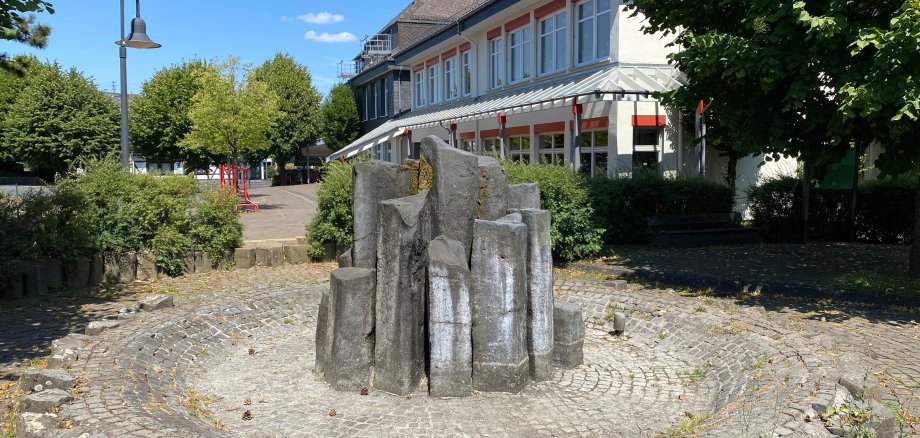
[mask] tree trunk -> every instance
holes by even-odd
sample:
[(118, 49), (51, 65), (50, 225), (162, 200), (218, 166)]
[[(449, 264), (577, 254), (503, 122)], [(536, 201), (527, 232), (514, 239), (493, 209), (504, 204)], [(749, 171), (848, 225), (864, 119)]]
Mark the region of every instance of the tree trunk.
[(276, 159), (277, 172), (278, 178), (278, 184), (276, 185), (282, 186), (286, 185), (286, 179), (285, 170), (286, 162)]
[(810, 186), (810, 181), (811, 177), (810, 172), (810, 167), (808, 163), (804, 161), (803, 166), (803, 174), (801, 192), (800, 221), (800, 225), (801, 239), (802, 243), (808, 243), (809, 237), (809, 230)]
[(918, 184), (917, 186), (914, 213), (914, 228), (912, 240), (912, 245), (910, 254), (909, 271), (912, 278), (920, 279), (920, 176), (918, 176)]
[(731, 189), (733, 194), (736, 192), (737, 172), (737, 164), (739, 159), (738, 152), (732, 149), (728, 153), (728, 160), (726, 176), (726, 182)]

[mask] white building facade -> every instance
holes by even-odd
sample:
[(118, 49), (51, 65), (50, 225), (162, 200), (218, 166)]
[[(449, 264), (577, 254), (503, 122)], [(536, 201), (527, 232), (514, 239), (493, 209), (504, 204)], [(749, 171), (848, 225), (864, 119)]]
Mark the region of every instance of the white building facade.
[[(487, 0), (446, 27), (393, 55), (399, 68), (411, 69), (411, 111), (385, 122), (329, 158), (351, 158), (361, 154), (396, 163), (416, 156), (421, 138), (434, 134), (455, 146), (478, 154), (499, 155), (515, 160), (572, 165), (584, 172), (613, 178), (629, 176), (640, 168), (668, 177), (697, 175), (700, 171), (700, 151), (693, 137), (693, 126), (684, 126), (682, 114), (661, 104), (653, 93), (670, 91), (681, 85), (681, 74), (667, 63), (672, 37), (642, 33), (643, 18), (626, 9), (621, 1), (601, 0)], [(767, 170), (760, 159), (751, 156), (737, 167), (755, 173), (738, 179), (758, 179), (757, 174)], [(707, 160), (706, 170), (709, 177), (718, 178), (716, 160)]]

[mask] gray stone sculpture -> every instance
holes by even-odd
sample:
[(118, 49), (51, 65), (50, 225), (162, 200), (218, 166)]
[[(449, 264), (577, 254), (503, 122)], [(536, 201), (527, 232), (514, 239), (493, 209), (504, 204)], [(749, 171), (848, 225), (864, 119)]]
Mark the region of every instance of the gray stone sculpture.
[(558, 364), (570, 368), (581, 363), (584, 332), (580, 308), (552, 299), (551, 213), (540, 209), (540, 193), (537, 184), (508, 185), (506, 173), (496, 159), (476, 156), (451, 147), (435, 137), (424, 138), (419, 160), (407, 160), (399, 165), (373, 161), (355, 166), (353, 188), (353, 247), (338, 258), (339, 268), (331, 272), (330, 291), (322, 295), (317, 316), (315, 373), (338, 390), (353, 391), (367, 387), (399, 395), (412, 394), (427, 380), (427, 392), (436, 397), (462, 397), (477, 391), (519, 392), (532, 380), (540, 381), (552, 378), (554, 358)]

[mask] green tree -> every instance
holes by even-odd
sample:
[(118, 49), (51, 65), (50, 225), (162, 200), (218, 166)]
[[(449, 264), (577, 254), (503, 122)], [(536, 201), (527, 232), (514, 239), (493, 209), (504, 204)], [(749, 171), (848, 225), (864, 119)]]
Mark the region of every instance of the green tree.
[(352, 90), (346, 82), (334, 86), (323, 103), (322, 110), (322, 137), (326, 144), (332, 151), (336, 151), (348, 145), (357, 138), (360, 130), (360, 125), (356, 101)]
[(104, 156), (119, 149), (119, 111), (114, 101), (104, 93), (98, 90), (93, 82), (74, 68), (64, 72), (58, 64), (51, 64), (39, 69), (13, 103), (4, 122), (3, 140), (14, 160), (34, 169), (51, 174), (64, 173), (81, 159)]
[(208, 68), (207, 63), (199, 59), (160, 69), (147, 81), (143, 84), (140, 94), (132, 98), (129, 103), (131, 122), (129, 123), (132, 148), (149, 160), (160, 161), (175, 160), (184, 162), (188, 171), (207, 167), (214, 159), (205, 150), (180, 146), (181, 141), (193, 129), (190, 114), (194, 96), (199, 90), (197, 79), (198, 75)]
[[(868, 65), (868, 70), (864, 75), (854, 78), (841, 88), (841, 111), (846, 121), (855, 121), (864, 125), (865, 129), (859, 132), (865, 141), (877, 141), (885, 148), (875, 164), (884, 173), (891, 175), (913, 173), (918, 175), (916, 212), (920, 213), (920, 120), (920, 61), (920, 0), (906, 0), (887, 22), (875, 27), (864, 29), (850, 47), (853, 58)], [(920, 214), (916, 214), (910, 261), (910, 273), (916, 278), (920, 278)]]
[[(250, 72), (252, 80), (264, 83), (278, 98), (279, 108), (282, 114), (269, 134), (271, 145), (269, 152), (276, 164), (279, 174), (283, 175), (285, 164), (294, 159), (301, 149), (315, 142), (319, 136), (319, 110), (321, 95), (312, 84), (312, 79), (307, 67), (299, 64), (290, 55), (278, 53), (272, 58)], [(285, 178), (281, 178), (282, 184)]]
[[(15, 101), (28, 84), (30, 74), (34, 76), (34, 70), (42, 65), (36, 58), (29, 56), (17, 56), (7, 62), (17, 68), (13, 70), (0, 68), (0, 139), (3, 138), (4, 127), (3, 122)], [(0, 165), (7, 165), (11, 164), (12, 157), (6, 145), (0, 144)]]
[(192, 106), (188, 113), (193, 127), (180, 143), (184, 147), (221, 157), (224, 163), (238, 163), (241, 156), (266, 156), (271, 144), (268, 136), (280, 114), (276, 97), (265, 84), (250, 80), (247, 76), (246, 67), (240, 64), (238, 59), (231, 57), (218, 66), (205, 69), (199, 72), (196, 79), (198, 90), (194, 96)]
[[(38, 13), (47, 12), (53, 14), (54, 10), (50, 2), (42, 0), (5, 0), (0, 2), (0, 39), (20, 42), (36, 48), (45, 48), (52, 29), (46, 25), (35, 23), (36, 18), (32, 13)], [(0, 68), (21, 73), (23, 72), (16, 69), (17, 65), (9, 62), (8, 55), (0, 52)]]

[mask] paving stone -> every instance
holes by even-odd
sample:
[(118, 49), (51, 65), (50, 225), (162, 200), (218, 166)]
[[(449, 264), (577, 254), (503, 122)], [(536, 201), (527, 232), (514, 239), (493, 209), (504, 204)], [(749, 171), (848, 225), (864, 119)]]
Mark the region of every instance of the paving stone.
[(355, 267), (370, 269), (376, 268), (378, 218), (379, 220), (378, 206), (379, 202), (395, 198), (397, 194), (397, 185), (396, 178), (398, 165), (374, 160), (354, 166), (353, 171), (352, 201), (353, 231), (352, 260)]
[(582, 307), (576, 304), (560, 300), (556, 300), (554, 304), (554, 350), (555, 362), (562, 368), (570, 369), (582, 365), (584, 361), (583, 348), (585, 333), (585, 329), (582, 318)]
[(21, 412), (16, 419), (15, 430), (17, 438), (33, 438), (45, 437), (56, 431), (56, 426), (59, 420), (58, 415), (45, 413)]
[(471, 332), (472, 322), (470, 304), (471, 275), (465, 256), (463, 245), (458, 241), (439, 236), (430, 242), (428, 249), (428, 310), (429, 326), (428, 330), (429, 342), (429, 392), (432, 396), (447, 397), (456, 397), (469, 396), (472, 391), (472, 341)]
[(61, 369), (73, 365), (87, 349), (87, 345), (90, 343), (92, 338), (82, 334), (72, 333), (59, 339), (53, 340), (51, 344), (51, 354), (48, 360), (47, 368), (52, 369)]
[(486, 392), (518, 392), (526, 386), (529, 380), (529, 360), (527, 348), (527, 284), (526, 273), (527, 251), (527, 225), (517, 223), (475, 220), (470, 271), (474, 279), (471, 297), (473, 328), (473, 384), (475, 389)]
[(99, 334), (104, 331), (116, 328), (120, 326), (120, 322), (113, 320), (103, 320), (99, 321), (95, 321), (91, 322), (87, 325), (85, 330), (85, 334), (89, 336), (94, 336)]
[(146, 297), (139, 302), (139, 310), (148, 312), (162, 309), (174, 306), (174, 299), (172, 295), (166, 294), (155, 295)]
[(425, 370), (425, 263), (424, 258), (428, 240), (425, 234), (425, 222), (422, 216), (426, 209), (428, 191), (424, 191), (412, 196), (379, 202), (378, 208), (380, 216), (377, 247), (376, 333), (374, 387), (379, 390), (400, 395), (406, 395), (416, 390)]
[(311, 263), (310, 250), (310, 246), (305, 244), (303, 245), (285, 245), (283, 248), (285, 262), (292, 264)]
[(237, 269), (248, 269), (256, 265), (256, 249), (249, 247), (250, 248), (245, 247), (234, 249), (234, 264)]
[(326, 335), (329, 343), (324, 370), (324, 379), (336, 389), (342, 391), (357, 391), (370, 385), (371, 369), (374, 365), (375, 342), (374, 337), (374, 313), (376, 282), (376, 271), (359, 268), (341, 268), (332, 271), (328, 307), (330, 322)]
[(553, 313), (553, 263), (550, 238), (551, 216), (550, 211), (534, 209), (519, 209), (512, 211), (522, 217), (522, 221), (527, 227), (527, 335), (531, 378), (536, 381), (550, 380), (553, 373), (553, 348), (554, 344)]
[(67, 391), (59, 389), (49, 389), (40, 392), (29, 394), (23, 397), (20, 402), (20, 408), (22, 412), (43, 413), (49, 413), (63, 404), (75, 400)]
[(473, 222), (478, 210), (479, 162), (477, 155), (451, 147), (435, 136), (429, 136), (422, 139), (421, 150), (421, 160), (431, 167), (431, 186), (428, 196), (428, 208), (430, 212), (431, 237), (442, 235), (450, 239), (457, 240), (464, 244), (466, 256), (469, 256), (473, 235)]
[(30, 368), (23, 373), (20, 380), (20, 386), (26, 390), (33, 390), (38, 385), (42, 385), (43, 390), (54, 389), (58, 389), (67, 390), (72, 388), (77, 384), (74, 378), (69, 372), (62, 370), (34, 368)]
[(496, 220), (505, 215), (509, 208), (509, 187), (505, 170), (495, 158), (484, 156), (478, 156), (479, 180), (477, 198), (478, 205), (476, 218), (484, 220)]
[(509, 185), (509, 209), (541, 209), (540, 196), (540, 192), (539, 185), (535, 183), (526, 183), (522, 184)]

